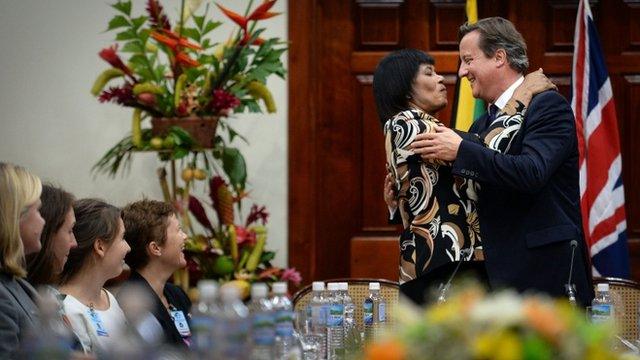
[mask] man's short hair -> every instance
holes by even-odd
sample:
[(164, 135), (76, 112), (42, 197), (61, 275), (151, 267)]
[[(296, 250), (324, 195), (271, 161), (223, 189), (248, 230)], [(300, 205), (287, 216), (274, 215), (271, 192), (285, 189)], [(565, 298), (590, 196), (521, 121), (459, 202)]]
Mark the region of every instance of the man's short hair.
[(459, 41), (466, 35), (474, 31), (478, 31), (479, 35), (479, 47), (487, 57), (492, 57), (498, 49), (505, 49), (507, 60), (511, 68), (523, 74), (527, 71), (529, 64), (527, 53), (527, 47), (523, 37), (516, 29), (514, 25), (508, 20), (501, 17), (492, 17), (482, 19), (472, 24), (466, 23), (459, 27)]

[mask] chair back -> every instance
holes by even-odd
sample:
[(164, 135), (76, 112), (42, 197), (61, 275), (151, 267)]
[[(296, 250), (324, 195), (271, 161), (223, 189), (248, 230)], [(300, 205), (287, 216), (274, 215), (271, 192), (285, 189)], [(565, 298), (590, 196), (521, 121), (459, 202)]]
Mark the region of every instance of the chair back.
[[(394, 321), (392, 311), (397, 306), (399, 297), (399, 283), (387, 280), (379, 279), (357, 278), (345, 278), (343, 279), (334, 279), (326, 280), (325, 284), (332, 282), (347, 282), (349, 286), (349, 294), (354, 302), (355, 308), (354, 316), (356, 324), (361, 328), (363, 327), (363, 302), (369, 293), (369, 282), (380, 282), (380, 292), (381, 296), (387, 303), (386, 309), (387, 323), (390, 324)], [(309, 284), (294, 294), (293, 301), (294, 311), (305, 309), (310, 301), (312, 296), (312, 286)]]
[(640, 284), (634, 281), (619, 278), (601, 277), (594, 277), (593, 281), (595, 287), (599, 283), (608, 283), (612, 299), (615, 309), (615, 318), (618, 328), (618, 335), (628, 340), (634, 341), (639, 338), (638, 325), (638, 308), (640, 305)]

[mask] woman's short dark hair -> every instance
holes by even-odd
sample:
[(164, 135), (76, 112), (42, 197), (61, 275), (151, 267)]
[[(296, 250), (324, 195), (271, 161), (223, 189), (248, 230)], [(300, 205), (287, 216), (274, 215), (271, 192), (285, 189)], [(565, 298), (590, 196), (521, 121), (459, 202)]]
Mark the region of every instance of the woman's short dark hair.
[(33, 286), (42, 285), (56, 285), (60, 274), (54, 271), (55, 254), (52, 249), (54, 243), (53, 238), (60, 229), (66, 220), (66, 216), (73, 208), (74, 196), (61, 188), (46, 183), (42, 188), (42, 192), (40, 197), (42, 204), (40, 211), (45, 223), (40, 239), (42, 246), (40, 252), (27, 255), (28, 280)]
[(74, 202), (74, 210), (76, 218), (76, 223), (73, 230), (78, 246), (70, 250), (67, 261), (62, 272), (60, 280), (61, 284), (65, 284), (81, 270), (93, 252), (93, 247), (96, 240), (100, 239), (108, 243), (112, 243), (118, 233), (119, 227), (119, 222), (121, 213), (120, 209), (101, 200), (97, 199), (82, 199)]
[(167, 203), (153, 200), (144, 199), (127, 205), (122, 211), (122, 217), (125, 227), (125, 236), (132, 250), (125, 256), (125, 262), (134, 270), (138, 270), (145, 267), (149, 262), (149, 256), (146, 250), (149, 243), (154, 241), (161, 246), (165, 243), (169, 217), (175, 213), (173, 206)]
[(422, 64), (435, 65), (434, 59), (424, 52), (414, 49), (402, 49), (389, 54), (382, 59), (377, 66), (374, 74), (373, 83), (373, 89), (379, 118), (383, 126), (388, 119), (396, 114), (407, 109), (408, 101), (411, 97), (412, 87), (420, 67)]

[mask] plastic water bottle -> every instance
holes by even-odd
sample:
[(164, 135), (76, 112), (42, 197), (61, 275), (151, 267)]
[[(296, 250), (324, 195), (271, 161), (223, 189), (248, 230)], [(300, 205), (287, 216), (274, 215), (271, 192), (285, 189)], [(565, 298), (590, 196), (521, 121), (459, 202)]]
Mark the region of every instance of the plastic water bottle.
[(386, 322), (386, 303), (380, 294), (380, 283), (376, 282), (369, 283), (369, 294), (363, 303), (363, 318), (365, 333), (365, 337), (367, 341), (374, 340), (378, 334), (381, 327), (383, 327)]
[(275, 359), (301, 359), (301, 350), (298, 341), (294, 336), (292, 303), (287, 296), (287, 282), (277, 282), (273, 284), (273, 296), (270, 301), (273, 307), (275, 322), (275, 330), (276, 336), (274, 348)]
[(598, 283), (597, 288), (596, 295), (592, 302), (591, 317), (592, 322), (600, 323), (601, 322), (609, 321), (614, 319), (615, 310), (614, 305), (611, 299), (609, 291), (609, 284), (605, 283)]
[(273, 308), (271, 303), (267, 297), (268, 293), (268, 286), (263, 283), (253, 283), (251, 290), (251, 302), (249, 306), (251, 321), (251, 359), (260, 360), (269, 360), (274, 358), (275, 329)]
[(329, 307), (329, 304), (324, 294), (325, 288), (324, 283), (320, 281), (312, 283), (312, 297), (308, 306), (308, 313), (310, 314), (311, 322), (311, 331), (318, 339), (320, 346), (320, 359), (327, 359), (327, 339), (326, 335), (327, 331), (327, 319)]
[(221, 289), (221, 296), (222, 304), (219, 317), (222, 322), (220, 328), (221, 349), (222, 356), (219, 358), (230, 359), (249, 359), (249, 333), (250, 329), (249, 310), (243, 303), (240, 298), (240, 290), (233, 286), (223, 286)]
[(199, 293), (199, 301), (191, 307), (192, 347), (193, 351), (201, 357), (203, 357), (216, 352), (217, 338), (216, 327), (217, 323), (216, 318), (220, 310), (216, 302), (218, 289), (217, 283), (212, 280), (200, 280), (197, 285)]
[(337, 283), (328, 283), (329, 297), (329, 311), (327, 319), (328, 347), (328, 357), (331, 359), (336, 359), (344, 357), (344, 303), (339, 291), (340, 285)]
[(349, 294), (348, 289), (348, 283), (344, 282), (340, 282), (340, 291), (344, 306), (344, 324), (346, 329), (352, 328), (355, 324), (355, 319), (354, 315), (355, 311), (355, 305), (352, 299)]

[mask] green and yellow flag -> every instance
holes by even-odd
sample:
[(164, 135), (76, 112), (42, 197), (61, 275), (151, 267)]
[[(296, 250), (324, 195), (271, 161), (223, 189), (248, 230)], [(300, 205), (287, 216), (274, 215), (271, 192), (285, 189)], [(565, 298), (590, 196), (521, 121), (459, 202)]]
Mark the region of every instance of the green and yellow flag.
[[(474, 121), (486, 112), (486, 105), (482, 100), (473, 98), (471, 87), (467, 78), (458, 78), (456, 85), (451, 122), (451, 127), (463, 131), (468, 131)], [(466, 0), (466, 16), (468, 22), (473, 23), (477, 22), (477, 7), (476, 0)]]

